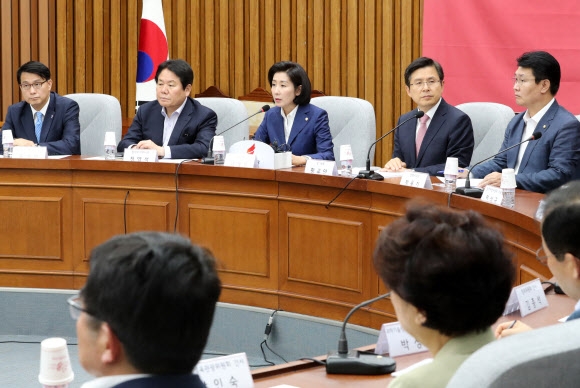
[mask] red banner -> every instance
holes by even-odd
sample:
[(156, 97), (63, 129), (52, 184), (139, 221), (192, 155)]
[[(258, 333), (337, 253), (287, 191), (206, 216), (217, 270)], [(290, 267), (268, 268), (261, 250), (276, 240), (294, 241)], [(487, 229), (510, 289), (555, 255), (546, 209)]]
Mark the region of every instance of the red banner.
[(512, 78), (517, 67), (516, 58), (526, 51), (542, 50), (550, 52), (560, 63), (562, 74), (559, 92), (556, 97), (559, 103), (575, 114), (580, 114), (580, 99), (577, 94), (580, 89), (580, 8), (575, 0), (546, 1), (542, 0), (424, 0), (423, 54), (440, 62), (445, 70), (445, 83), (444, 96), (447, 101), (454, 105), (466, 102), (486, 101), (502, 103), (511, 107), (518, 113), (524, 110), (515, 103)]

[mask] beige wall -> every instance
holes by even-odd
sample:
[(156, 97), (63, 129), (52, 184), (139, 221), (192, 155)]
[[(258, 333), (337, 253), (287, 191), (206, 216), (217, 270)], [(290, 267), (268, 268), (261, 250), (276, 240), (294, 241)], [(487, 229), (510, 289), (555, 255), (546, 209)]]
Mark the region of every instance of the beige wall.
[[(216, 84), (227, 95), (237, 98), (259, 86), (267, 88), (266, 71), (277, 60), (293, 60), (302, 64), (308, 72), (314, 88), (328, 95), (350, 96), (366, 99), (374, 105), (377, 117), (377, 137), (389, 130), (400, 114), (411, 109), (411, 101), (403, 91), (402, 73), (407, 64), (421, 53), (422, 0), (163, 0), (163, 7), (171, 58), (183, 58), (192, 64), (195, 75), (192, 95)], [(29, 60), (38, 60), (48, 65), (53, 73), (54, 87), (59, 94), (92, 92), (112, 94), (120, 100), (124, 117), (132, 117), (135, 97), (136, 64), (141, 0), (1, 0), (0, 6), (1, 49), (0, 64), (1, 93), (0, 98), (0, 122), (4, 117), (8, 106), (21, 98), (14, 74), (19, 65)], [(392, 138), (378, 144), (376, 162), (384, 162), (391, 153)]]

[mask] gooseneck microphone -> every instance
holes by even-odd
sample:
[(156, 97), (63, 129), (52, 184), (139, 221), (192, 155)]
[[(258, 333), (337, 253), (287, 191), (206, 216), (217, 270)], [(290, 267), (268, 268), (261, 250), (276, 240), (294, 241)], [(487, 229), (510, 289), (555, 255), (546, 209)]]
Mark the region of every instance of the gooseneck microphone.
[(219, 136), (240, 124), (248, 120), (258, 114), (267, 112), (270, 108), (270, 105), (264, 105), (259, 111), (253, 114), (233, 125), (219, 133), (214, 136), (210, 141), (208, 149), (208, 155), (202, 159), (202, 164), (214, 164), (215, 161), (213, 155), (212, 147), (215, 136)]
[(379, 355), (361, 352), (354, 350), (349, 352), (346, 336), (346, 325), (351, 315), (359, 309), (389, 296), (390, 292), (363, 302), (354, 307), (347, 315), (343, 323), (338, 346), (338, 352), (329, 355), (326, 361), (326, 372), (329, 374), (344, 374), (367, 375), (376, 375), (390, 373), (395, 370), (396, 364), (392, 358)]
[(534, 132), (529, 138), (507, 148), (493, 155), (474, 164), (470, 171), (467, 175), (464, 187), (460, 187), (456, 188), (456, 193), (462, 195), (475, 198), (481, 198), (483, 193), (483, 189), (475, 187), (476, 188), (472, 188), (470, 184), (470, 179), (471, 171), (478, 165), (496, 156), (516, 147), (517, 147), (526, 142), (539, 139), (543, 136), (541, 132)]
[(426, 114), (422, 111), (418, 110), (409, 118), (396, 126), (396, 127), (389, 131), (374, 142), (370, 146), (368, 151), (366, 163), (366, 170), (361, 170), (359, 173), (358, 178), (364, 179), (379, 180), (384, 180), (383, 176), (374, 172), (371, 168), (370, 153), (373, 146), (374, 146), (381, 140), (393, 132), (398, 128), (407, 122), (414, 119), (420, 118)]

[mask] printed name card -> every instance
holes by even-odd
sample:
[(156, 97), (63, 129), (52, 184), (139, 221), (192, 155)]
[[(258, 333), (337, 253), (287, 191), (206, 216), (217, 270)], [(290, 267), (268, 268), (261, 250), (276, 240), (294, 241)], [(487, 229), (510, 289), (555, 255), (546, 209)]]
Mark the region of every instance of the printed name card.
[(20, 146), (14, 146), (13, 151), (12, 158), (19, 159), (48, 159), (47, 147), (43, 146), (34, 147)]
[(225, 158), (224, 165), (232, 167), (241, 167), (252, 168), (256, 166), (256, 156), (252, 154), (236, 153), (228, 153)]
[(322, 175), (334, 176), (338, 175), (337, 169), (335, 161), (321, 160), (311, 159), (306, 162), (305, 171), (306, 173)]
[(490, 203), (497, 205), (501, 205), (503, 197), (503, 191), (501, 188), (489, 185), (487, 185), (484, 190), (482, 195), (481, 200), (485, 202)]
[(124, 151), (123, 161), (140, 162), (158, 162), (157, 151), (153, 149), (144, 149), (126, 148)]
[(513, 288), (505, 308), (503, 315), (509, 314), (515, 311), (519, 310), (522, 317), (549, 306), (543, 288), (539, 279), (536, 279)]
[(399, 322), (384, 323), (381, 328), (375, 351), (376, 354), (382, 354), (389, 353), (389, 357), (418, 353), (427, 351), (428, 349), (402, 328)]
[(421, 188), (432, 189), (432, 184), (428, 173), (424, 173), (412, 171), (407, 171), (409, 172), (404, 172), (401, 178), (400, 184), (406, 186)]
[(238, 387), (245, 387), (250, 388), (254, 387), (253, 380), (247, 358), (246, 353), (238, 353), (231, 355), (202, 360), (199, 361), (193, 372), (199, 376), (207, 388)]

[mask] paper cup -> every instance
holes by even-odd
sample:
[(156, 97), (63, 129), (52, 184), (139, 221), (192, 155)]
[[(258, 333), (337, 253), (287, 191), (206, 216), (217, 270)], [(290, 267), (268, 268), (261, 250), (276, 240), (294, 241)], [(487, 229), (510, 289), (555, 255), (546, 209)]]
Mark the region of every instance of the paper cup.
[(215, 152), (216, 151), (225, 151), (225, 144), (224, 137), (222, 136), (215, 136), (213, 142), (212, 150)]
[(115, 132), (106, 132), (105, 134), (104, 145), (107, 146), (116, 146), (117, 144), (116, 139)]
[(446, 175), (458, 175), (458, 158), (454, 157), (448, 157), (446, 163), (444, 173)]
[(507, 189), (516, 188), (517, 186), (515, 177), (515, 173), (514, 169), (503, 169), (502, 171), (501, 184), (500, 186), (503, 190), (503, 188)]
[(352, 149), (350, 144), (345, 144), (347, 145), (341, 145), (340, 148), (340, 160), (343, 161), (352, 160), (353, 158)]
[(66, 340), (62, 338), (47, 338), (41, 342), (40, 371), (38, 379), (41, 384), (49, 386), (56, 386), (71, 383), (74, 378), (74, 374), (72, 370)]
[(2, 144), (13, 143), (13, 137), (12, 130), (10, 129), (3, 129), (2, 132)]

